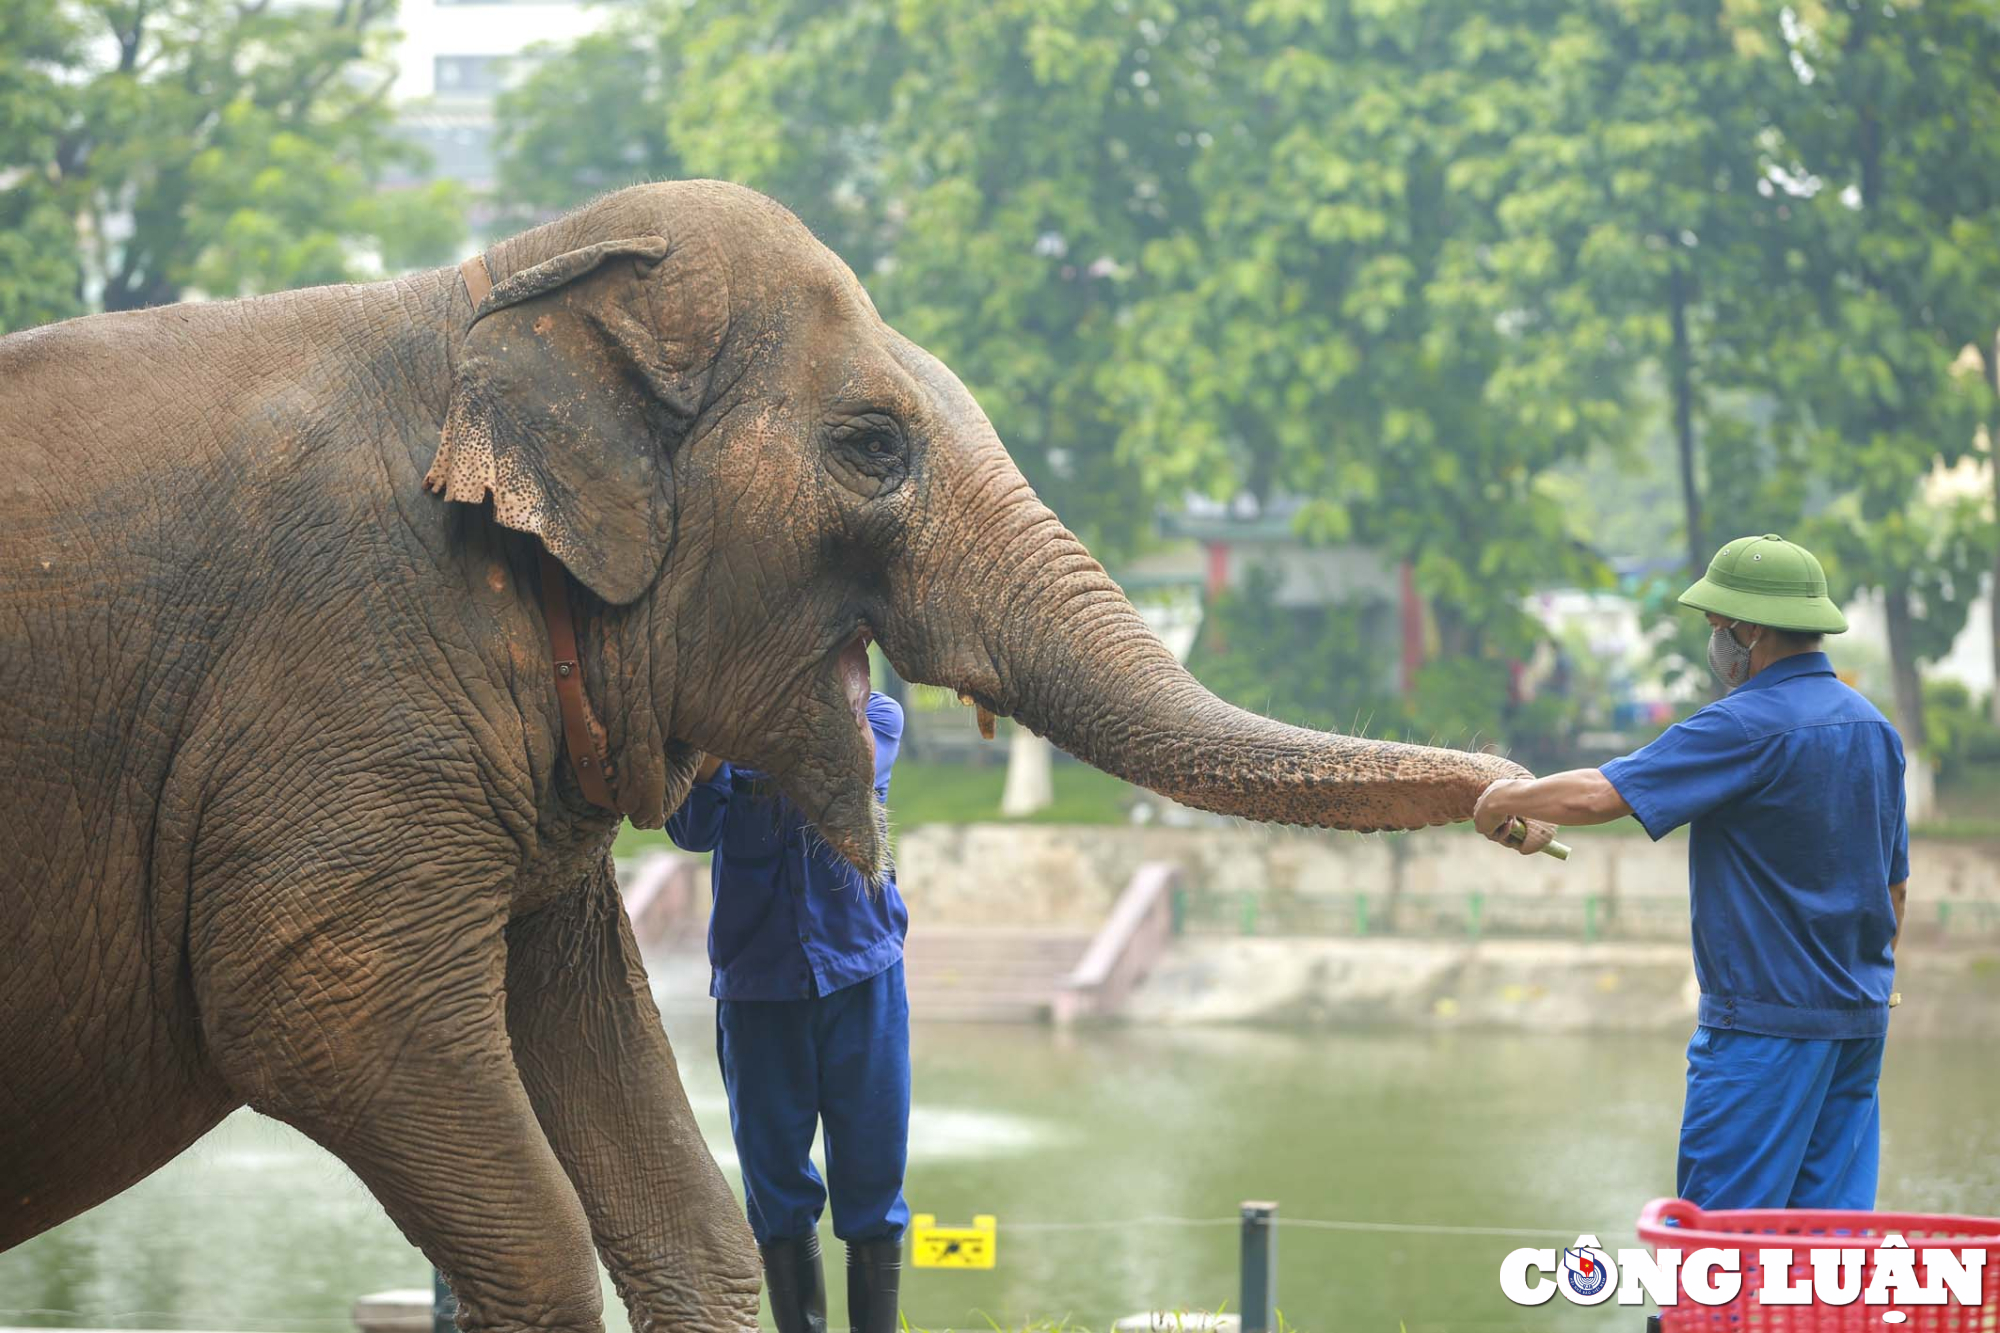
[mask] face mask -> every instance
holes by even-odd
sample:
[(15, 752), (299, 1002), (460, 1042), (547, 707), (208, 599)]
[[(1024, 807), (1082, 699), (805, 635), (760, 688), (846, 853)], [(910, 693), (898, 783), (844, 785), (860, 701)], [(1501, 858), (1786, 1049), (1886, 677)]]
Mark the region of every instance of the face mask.
[(1734, 689), (1748, 679), (1753, 651), (1758, 640), (1754, 639), (1747, 647), (1736, 639), (1732, 631), (1735, 621), (1729, 625), (1714, 627), (1707, 651), (1708, 663), (1714, 675), (1726, 688)]

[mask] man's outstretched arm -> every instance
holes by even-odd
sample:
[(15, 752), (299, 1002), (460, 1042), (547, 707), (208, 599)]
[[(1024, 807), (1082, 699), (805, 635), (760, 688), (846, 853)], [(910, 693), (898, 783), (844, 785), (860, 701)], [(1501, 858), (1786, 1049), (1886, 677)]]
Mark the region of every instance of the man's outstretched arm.
[(1502, 841), (1511, 821), (1516, 817), (1560, 825), (1589, 825), (1606, 823), (1632, 813), (1631, 807), (1599, 769), (1574, 769), (1538, 779), (1502, 779), (1487, 786), (1473, 812), (1475, 827), (1490, 840)]

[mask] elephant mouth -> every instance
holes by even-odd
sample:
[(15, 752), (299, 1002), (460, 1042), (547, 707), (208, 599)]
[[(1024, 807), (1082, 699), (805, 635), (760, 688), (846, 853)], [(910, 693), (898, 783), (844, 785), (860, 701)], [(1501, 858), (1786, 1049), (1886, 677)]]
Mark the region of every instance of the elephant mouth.
[(836, 655), (836, 670), (857, 725), (872, 743), (872, 734), (867, 721), (867, 706), (870, 690), (868, 650), (874, 634), (864, 625)]

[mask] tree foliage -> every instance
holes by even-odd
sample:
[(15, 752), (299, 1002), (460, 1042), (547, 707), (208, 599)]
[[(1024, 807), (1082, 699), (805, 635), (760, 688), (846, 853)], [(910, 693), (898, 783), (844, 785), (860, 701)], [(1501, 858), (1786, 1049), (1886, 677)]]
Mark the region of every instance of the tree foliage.
[(1241, 588), (1220, 594), (1205, 609), (1202, 631), (1187, 665), (1218, 695), (1242, 706), (1296, 725), (1400, 737), (1410, 720), (1397, 693), (1398, 660), (1381, 646), (1394, 641), (1395, 607), (1381, 602), (1358, 601), (1301, 612), (1279, 603), (1275, 575), (1260, 566), (1251, 568)]
[(1928, 505), (1922, 493), (1926, 477), (1970, 453), (1993, 388), (1980, 374), (1955, 367), (1964, 348), (1990, 346), (2000, 269), (2000, 92), (1991, 75), (2000, 60), (2000, 12), (1979, 0), (1938, 0), (1926, 4), (1807, 5), (1785, 25), (1783, 52), (1795, 74), (1779, 103), (1774, 177), (1790, 218), (1779, 236), (1774, 306), (1786, 316), (1771, 330), (1770, 389), (1806, 534), (1831, 559), (1840, 588), (1879, 590), (1889, 626), (1898, 725), (1913, 748), (1926, 740), (1917, 663), (1943, 655), (1963, 624), (1994, 540), (1991, 521), (1972, 505)]
[(81, 279), (72, 218), (66, 209), (58, 176), (46, 166), (54, 161), (66, 127), (63, 108), (68, 96), (59, 71), (79, 46), (80, 35), (65, 15), (38, 0), (0, 0), (0, 331), (27, 327), (79, 313)]
[[(1780, 529), (1822, 545), (1842, 588), (1885, 591), (1904, 669), (1942, 650), (1995, 542), (1977, 507), (1925, 508), (1922, 479), (1971, 448), (1977, 422), (2000, 422), (1993, 375), (1951, 373), (1963, 346), (1992, 347), (2000, 238), (2000, 5), (1994, 1), (1512, 0), (1477, 7), (1437, 0), (996, 0), (974, 7), (929, 0), (649, 0), (571, 56), (553, 59), (504, 110), (519, 196), (550, 207), (647, 173), (740, 179), (782, 198), (857, 269), (889, 320), (943, 356), (978, 395), (1032, 480), (1071, 524), (1115, 555), (1144, 543), (1152, 507), (1192, 491), (1297, 499), (1303, 540), (1360, 542), (1410, 562), (1446, 654), (1493, 678), (1533, 643), (1519, 595), (1533, 586), (1603, 583), (1605, 553), (1667, 555), (1698, 567), (1721, 539)], [(1663, 430), (1672, 448), (1680, 550), (1634, 552), (1615, 518), (1586, 526), (1575, 504), (1578, 480), (1616, 467)], [(1334, 665), (1342, 624), (1224, 634), (1202, 649), (1209, 674), (1234, 680), (1215, 643), (1257, 637), (1239, 694), (1277, 688), (1270, 635)], [(1435, 671), (1406, 726), (1487, 731), (1501, 702)], [(1285, 711), (1331, 721), (1365, 701), (1301, 680), (1283, 687)]]
[(225, 296), (364, 277), (372, 250), (389, 270), (447, 258), (458, 246), (461, 199), (449, 184), (404, 193), (377, 190), (385, 171), (408, 156), (393, 132), (386, 51), (393, 34), (393, 0), (339, 0), (327, 5), (282, 6), (251, 0), (0, 0), (0, 213), (11, 263), (0, 267), (0, 320), (9, 329), (91, 308), (124, 309), (175, 301), (191, 289)]

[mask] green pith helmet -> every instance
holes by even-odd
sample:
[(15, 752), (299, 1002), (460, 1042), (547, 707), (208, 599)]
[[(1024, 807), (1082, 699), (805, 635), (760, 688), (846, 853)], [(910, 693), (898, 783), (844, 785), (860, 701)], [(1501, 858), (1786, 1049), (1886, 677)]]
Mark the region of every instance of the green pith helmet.
[(1827, 582), (1820, 562), (1806, 548), (1786, 541), (1775, 534), (1734, 539), (1717, 551), (1705, 575), (1679, 596), (1679, 604), (1743, 622), (1801, 633), (1843, 633), (1849, 628), (1842, 613), (1827, 596)]

